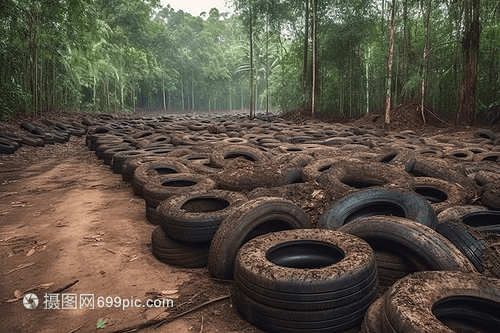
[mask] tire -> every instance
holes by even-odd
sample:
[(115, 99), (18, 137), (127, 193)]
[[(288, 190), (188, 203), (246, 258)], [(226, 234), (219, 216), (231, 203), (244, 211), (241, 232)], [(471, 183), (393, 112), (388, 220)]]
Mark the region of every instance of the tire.
[(500, 211), (491, 211), (487, 210), (485, 211), (476, 211), (465, 214), (459, 217), (462, 222), (472, 227), (476, 230), (482, 232), (500, 233)]
[(449, 181), (458, 183), (472, 193), (473, 197), (477, 191), (477, 187), (475, 183), (470, 179), (462, 174), (456, 171), (452, 170), (450, 164), (444, 160), (435, 158), (424, 158), (420, 157), (422, 158), (417, 158), (415, 165), (411, 173), (417, 176), (421, 176), (437, 178)]
[(492, 140), (490, 141), (495, 141), (496, 137), (496, 134), (490, 130), (486, 129), (480, 129), (474, 133), (474, 137), (479, 138), (486, 138)]
[(217, 184), (212, 180), (204, 176), (191, 173), (178, 173), (180, 174), (161, 175), (152, 179), (144, 185), (143, 192), (143, 196), (147, 206), (155, 208), (163, 201), (174, 195), (180, 195), (190, 193), (194, 191), (209, 190), (214, 189)]
[(188, 242), (211, 242), (219, 226), (222, 222), (232, 211), (236, 206), (247, 200), (245, 196), (235, 192), (219, 190), (202, 190), (204, 191), (191, 192), (173, 196), (162, 202), (158, 207), (160, 224), (165, 233), (175, 239)]
[(224, 168), (230, 160), (238, 157), (243, 158), (255, 164), (260, 164), (264, 163), (268, 161), (268, 159), (262, 151), (257, 148), (245, 145), (227, 144), (214, 148), (210, 156), (210, 162), (213, 167), (220, 168)]
[(468, 149), (453, 149), (445, 154), (445, 157), (448, 158), (458, 161), (463, 162), (469, 162), (474, 160), (475, 156), (474, 152)]
[(143, 188), (146, 183), (155, 178), (161, 175), (177, 174), (184, 173), (190, 173), (190, 169), (189, 169), (181, 163), (178, 162), (173, 159), (158, 159), (158, 161), (147, 162), (139, 166), (135, 169), (133, 179), (131, 185), (133, 190), (136, 195), (142, 197), (143, 195)]
[(470, 202), (472, 198), (470, 196), (469, 192), (464, 189), (461, 185), (437, 178), (427, 177), (415, 177), (415, 192), (420, 195), (426, 198), (437, 214), (450, 207), (464, 205)]
[(491, 209), (496, 210), (500, 210), (500, 182), (498, 183), (491, 183), (485, 186), (484, 187), (484, 193), (482, 197), (481, 198), (481, 204)]
[(400, 166), (404, 168), (406, 172), (411, 172), (416, 162), (414, 155), (414, 153), (407, 149), (394, 149), (390, 150), (376, 160), (381, 163), (386, 163), (391, 165)]
[(377, 261), (379, 284), (382, 286), (391, 286), (398, 280), (409, 274), (410, 274), (419, 270), (418, 267), (407, 258), (400, 254), (395, 252), (390, 252), (387, 250), (375, 250), (375, 256)]
[(381, 317), (383, 309), (384, 303), (384, 298), (380, 297), (372, 303), (365, 315), (362, 325), (361, 329), (361, 333), (384, 333), (382, 326)]
[(129, 158), (123, 163), (121, 172), (123, 181), (129, 182), (133, 181), (134, 173), (137, 168), (141, 165), (147, 162), (149, 162), (156, 161), (160, 159), (160, 157), (152, 155), (146, 154), (142, 156), (133, 157)]
[(142, 156), (146, 156), (148, 154), (144, 151), (140, 150), (126, 150), (128, 151), (123, 151), (115, 153), (113, 156), (111, 163), (111, 169), (114, 173), (119, 174), (123, 173), (122, 172), (123, 163), (129, 158), (134, 157)]
[(417, 272), (399, 281), (392, 286), (385, 295), (382, 318), (383, 332), (425, 333), (482, 332), (498, 332), (500, 328), (500, 285), (497, 279), (488, 278), (477, 274), (470, 274), (459, 272), (443, 271), (439, 272)]
[(421, 270), (460, 270), (466, 272), (478, 272), (468, 258), (463, 255), (450, 241), (432, 229), (419, 223), (404, 218), (392, 216), (372, 216), (358, 219), (343, 226), (338, 230), (358, 236), (368, 242), (375, 250), (380, 249), (385, 249), (391, 252), (399, 253), (416, 265)]
[(319, 219), (317, 227), (323, 229), (331, 229), (336, 230), (358, 218), (379, 215), (391, 215), (403, 217), (420, 223), (434, 229), (437, 224), (437, 216), (430, 204), (421, 196), (409, 191), (380, 188), (374, 188), (356, 192), (342, 198), (326, 209)]
[(245, 243), (249, 240), (257, 236), (271, 232), (289, 229), (302, 229), (311, 227), (308, 217), (300, 207), (290, 201), (279, 198), (269, 197), (265, 197), (248, 201), (236, 207), (232, 213), (226, 217), (219, 227), (212, 241), (209, 252), (209, 270), (212, 277), (227, 280), (232, 280), (234, 273), (234, 264), (238, 250)]
[(317, 178), (317, 182), (336, 189), (340, 192), (346, 194), (349, 192), (376, 186), (392, 188), (414, 189), (414, 183), (413, 178), (406, 172), (402, 168), (392, 165), (376, 162), (366, 162), (360, 163), (354, 160), (348, 161), (340, 161), (334, 164), (319, 177)]
[(486, 207), (478, 205), (467, 205), (463, 206), (457, 206), (446, 209), (438, 214), (438, 223), (441, 223), (448, 220), (454, 221), (458, 220), (463, 216), (466, 214), (477, 211), (485, 211), (489, 210)]
[(271, 329), (276, 332), (301, 331), (323, 331), (338, 332), (355, 327), (361, 323), (367, 309), (377, 296), (378, 290), (375, 259), (373, 252), (367, 243), (354, 236), (330, 230), (307, 229), (309, 230), (286, 230), (267, 234), (250, 240), (239, 250), (235, 265), (235, 283), (238, 289), (234, 299), (236, 308), (250, 321), (264, 329)]
[(479, 273), (484, 271), (484, 267), (482, 262), (483, 252), (489, 244), (488, 242), (477, 233), (472, 232), (462, 225), (456, 222), (450, 221), (446, 221), (438, 225), (436, 231), (447, 238), (451, 242), (470, 260)]
[(201, 268), (206, 267), (208, 255), (208, 244), (193, 244), (176, 241), (167, 236), (159, 226), (152, 233), (152, 249), (153, 253), (158, 260), (171, 265), (186, 268)]
[(7, 139), (0, 138), (0, 153), (5, 154), (13, 154), (18, 148), (18, 144)]

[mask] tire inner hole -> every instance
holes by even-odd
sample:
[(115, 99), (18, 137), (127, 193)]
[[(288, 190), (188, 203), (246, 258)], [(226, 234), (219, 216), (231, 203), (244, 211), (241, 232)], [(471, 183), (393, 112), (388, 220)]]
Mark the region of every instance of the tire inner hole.
[(322, 166), (319, 168), (318, 169), (319, 172), (323, 172), (331, 168), (332, 164), (327, 165), (323, 166)]
[(468, 155), (464, 153), (454, 153), (453, 156), (460, 158), (466, 158)]
[(499, 161), (499, 158), (500, 156), (496, 156), (497, 155), (493, 156), (489, 156), (483, 159), (483, 161), (491, 161), (495, 162)]
[(384, 157), (380, 162), (383, 163), (388, 163), (394, 159), (397, 155), (398, 154), (391, 154), (389, 155)]
[(500, 313), (500, 303), (495, 302), (487, 299), (470, 296), (454, 296), (444, 298), (434, 304), (431, 312), (445, 325), (457, 333), (466, 333), (470, 332), (481, 333), (493, 333), (500, 332), (500, 318), (497, 313)]
[(500, 224), (500, 211), (477, 211), (479, 212), (474, 212), (466, 214), (461, 218), (464, 223), (470, 226), (475, 227), (480, 227)]
[(229, 154), (225, 156), (225, 159), (234, 159), (240, 157), (244, 158), (249, 161), (254, 162), (256, 161), (256, 159), (249, 155), (245, 154), (237, 153), (232, 153), (234, 154)]
[(174, 174), (178, 173), (177, 171), (172, 168), (166, 167), (159, 167), (154, 169), (157, 173), (161, 175), (166, 174)]
[(438, 203), (443, 202), (448, 199), (448, 197), (446, 193), (437, 189), (428, 187), (417, 187), (414, 191), (425, 197), (429, 202), (434, 203)]
[(231, 204), (227, 200), (219, 198), (194, 198), (196, 199), (191, 199), (185, 202), (181, 207), (181, 209), (190, 213), (205, 212), (212, 212), (221, 210), (229, 206)]
[(361, 217), (366, 217), (380, 215), (389, 215), (401, 217), (406, 217), (405, 210), (400, 206), (390, 202), (385, 202), (375, 202), (364, 205), (347, 216), (344, 223), (347, 223)]
[(266, 256), (267, 260), (279, 266), (302, 269), (312, 269), (326, 267), (334, 264), (340, 261), (345, 257), (345, 253), (339, 248), (329, 243), (311, 240), (295, 240), (276, 245), (267, 251)]
[(355, 179), (351, 179), (347, 178), (349, 179), (341, 179), (340, 181), (344, 184), (348, 186), (353, 187), (357, 189), (362, 189), (374, 186), (382, 186), (386, 184), (386, 182), (378, 181), (370, 179), (371, 180)]
[(189, 180), (169, 180), (162, 182), (162, 186), (171, 187), (188, 187), (197, 184), (197, 182)]

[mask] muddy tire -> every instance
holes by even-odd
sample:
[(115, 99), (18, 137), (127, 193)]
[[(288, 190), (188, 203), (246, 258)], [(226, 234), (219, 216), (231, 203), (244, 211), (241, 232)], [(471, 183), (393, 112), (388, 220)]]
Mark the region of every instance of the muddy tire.
[(146, 205), (155, 208), (163, 201), (175, 195), (187, 194), (194, 191), (209, 190), (214, 189), (217, 185), (213, 180), (201, 175), (190, 173), (178, 173), (180, 174), (175, 174), (156, 176), (143, 186), (143, 195)]
[(260, 164), (264, 163), (269, 160), (267, 157), (260, 149), (245, 145), (231, 144), (228, 144), (215, 147), (210, 156), (210, 162), (213, 167), (218, 168), (223, 168), (231, 159), (238, 158), (243, 158), (255, 164)]
[(308, 229), (310, 230), (288, 230), (272, 233), (255, 238), (245, 244), (238, 253), (235, 268), (235, 282), (238, 289), (234, 299), (236, 307), (245, 318), (262, 329), (278, 332), (302, 331), (325, 332), (338, 332), (352, 328), (360, 324), (368, 307), (377, 298), (378, 286), (375, 258), (373, 252), (367, 243), (354, 236), (329, 230)]
[(317, 178), (317, 182), (336, 189), (340, 192), (347, 193), (376, 186), (379, 187), (393, 188), (414, 189), (414, 183), (413, 179), (402, 167), (378, 162), (364, 162), (360, 163), (355, 160), (345, 161), (335, 162), (328, 170), (323, 172), (321, 176)]
[(173, 196), (162, 202), (158, 207), (160, 225), (166, 234), (175, 239), (188, 242), (211, 242), (219, 226), (222, 222), (232, 211), (237, 206), (247, 200), (245, 196), (235, 192), (219, 190), (207, 190), (194, 192)]
[(393, 285), (396, 281), (407, 275), (419, 270), (417, 266), (404, 256), (396, 252), (390, 252), (387, 250), (376, 250), (375, 255), (377, 262), (379, 282), (380, 286), (389, 286)]
[(462, 222), (472, 227), (477, 231), (483, 232), (500, 233), (500, 211), (494, 211), (486, 210), (484, 211), (476, 211), (464, 214), (459, 217)]
[(384, 333), (382, 326), (381, 318), (380, 317), (382, 313), (384, 304), (384, 299), (385, 298), (381, 297), (372, 303), (364, 317), (361, 329), (361, 333)]
[[(5, 154), (10, 154), (14, 153), (17, 149), (18, 147), (17, 143), (11, 141), (7, 139), (4, 139), (0, 138), (0, 153)], [(16, 146), (17, 144), (17, 148)]]
[(448, 220), (455, 221), (459, 219), (461, 217), (469, 213), (479, 211), (485, 211), (489, 210), (486, 207), (477, 205), (467, 205), (463, 206), (456, 206), (448, 208), (438, 214), (438, 223), (441, 223)]
[(375, 250), (380, 249), (385, 249), (391, 252), (399, 253), (416, 265), (421, 270), (460, 270), (466, 272), (478, 272), (467, 257), (466, 257), (446, 238), (427, 226), (404, 218), (391, 216), (373, 216), (358, 219), (343, 226), (338, 230), (358, 236), (368, 242)]
[(165, 160), (148, 162), (142, 164), (136, 168), (134, 172), (134, 176), (131, 185), (133, 190), (135, 194), (141, 197), (143, 196), (143, 189), (144, 185), (153, 179), (161, 175), (177, 174), (184, 173), (190, 173), (190, 169), (189, 169), (184, 165), (172, 159)]
[(391, 215), (404, 217), (422, 224), (434, 229), (437, 224), (437, 219), (436, 214), (430, 204), (421, 196), (409, 191), (380, 188), (374, 188), (356, 192), (342, 198), (325, 210), (318, 222), (318, 228), (335, 230), (357, 219), (357, 218), (378, 215)]
[(484, 268), (482, 261), (483, 253), (489, 243), (485, 240), (477, 233), (472, 232), (459, 223), (451, 221), (446, 221), (438, 225), (436, 231), (447, 238), (450, 241), (469, 259), (476, 268), (478, 272), (482, 272)]
[(155, 257), (162, 262), (175, 266), (186, 268), (199, 268), (206, 267), (208, 255), (208, 244), (194, 244), (176, 241), (167, 236), (159, 226), (152, 233), (152, 250)]
[(500, 285), (497, 279), (488, 278), (477, 274), (465, 274), (461, 272), (439, 271), (441, 272), (417, 272), (399, 281), (392, 286), (385, 295), (381, 317), (384, 332), (411, 333), (433, 333), (438, 332), (442, 333), (465, 332), (498, 332), (500, 328)]
[(249, 240), (257, 236), (271, 232), (290, 229), (297, 229), (312, 228), (308, 217), (300, 207), (290, 201), (279, 198), (269, 197), (264, 197), (248, 201), (236, 207), (232, 213), (226, 217), (219, 227), (211, 243), (209, 254), (209, 270), (212, 277), (222, 279), (229, 280), (233, 279), (234, 271), (234, 264), (239, 248)]
[(415, 192), (427, 199), (437, 214), (448, 208), (455, 206), (465, 205), (472, 199), (468, 191), (464, 189), (461, 185), (437, 178), (427, 177), (415, 177)]

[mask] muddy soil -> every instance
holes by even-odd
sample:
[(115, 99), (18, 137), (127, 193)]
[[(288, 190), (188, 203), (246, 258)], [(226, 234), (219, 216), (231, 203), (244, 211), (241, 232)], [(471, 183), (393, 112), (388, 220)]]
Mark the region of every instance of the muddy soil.
[[(135, 196), (128, 183), (123, 182), (120, 175), (115, 174), (85, 146), (84, 138), (72, 137), (69, 143), (32, 148), (25, 145), (13, 155), (0, 155), (0, 255), (2, 262), (0, 273), (0, 332), (111, 332), (141, 324), (155, 318), (168, 318), (214, 299), (229, 295), (232, 284), (211, 280), (206, 269), (182, 269), (167, 265), (157, 260), (151, 253), (151, 233), (155, 227), (146, 220), (144, 199)], [(261, 332), (239, 317), (232, 308), (230, 298), (226, 298), (156, 328), (146, 328), (142, 332)], [(77, 295), (94, 294), (94, 307), (76, 305), (77, 309), (63, 309), (62, 294)], [(115, 298), (139, 300), (143, 306), (148, 299), (168, 299), (164, 308), (132, 307), (118, 307)], [(15, 297), (29, 291), (38, 297), (39, 303), (35, 309), (27, 309), (23, 304), (23, 298)], [(56, 303), (53, 293), (76, 281), (74, 285), (60, 292)], [(65, 307), (73, 307), (72, 302), (64, 302)]]

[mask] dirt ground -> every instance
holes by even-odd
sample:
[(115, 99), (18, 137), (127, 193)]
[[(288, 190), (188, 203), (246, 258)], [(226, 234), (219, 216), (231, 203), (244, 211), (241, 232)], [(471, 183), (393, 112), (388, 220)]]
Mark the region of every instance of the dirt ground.
[[(205, 269), (183, 269), (169, 266), (157, 260), (151, 253), (151, 232), (155, 227), (146, 220), (144, 201), (134, 195), (128, 183), (123, 182), (120, 175), (115, 174), (84, 145), (84, 138), (72, 137), (69, 143), (34, 147), (24, 146), (13, 155), (0, 155), (0, 254), (2, 262), (0, 273), (0, 332), (112, 332), (143, 323), (155, 318), (168, 318), (211, 300), (230, 295), (230, 283), (213, 281)], [(142, 329), (145, 332), (261, 332), (239, 317), (231, 307), (231, 300), (226, 298), (156, 328)], [(94, 308), (63, 309), (62, 294), (94, 294)], [(140, 300), (143, 306), (149, 298), (173, 300), (165, 308), (116, 307), (115, 298)], [(16, 294), (28, 292), (36, 294), (40, 302), (36, 309), (27, 309), (23, 304), (23, 298), (16, 299)], [(60, 292), (59, 305), (48, 295), (76, 281), (74, 285)], [(98, 306), (98, 297), (103, 297), (101, 302), (102, 308)]]

